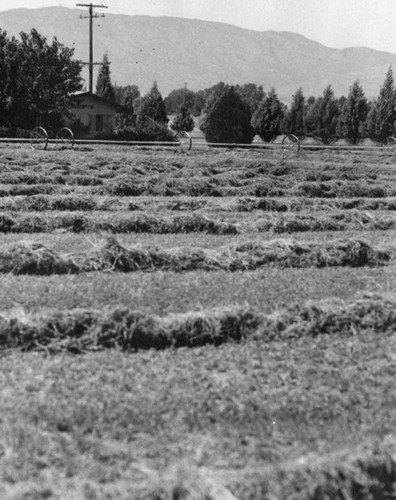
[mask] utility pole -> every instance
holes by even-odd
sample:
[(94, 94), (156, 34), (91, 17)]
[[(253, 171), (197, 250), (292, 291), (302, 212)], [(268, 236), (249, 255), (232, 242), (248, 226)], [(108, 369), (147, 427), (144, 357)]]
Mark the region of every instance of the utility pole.
[(80, 16), (80, 19), (89, 18), (89, 62), (84, 64), (89, 64), (89, 92), (93, 93), (93, 66), (102, 63), (94, 63), (93, 60), (93, 19), (106, 16), (103, 14), (94, 14), (93, 9), (96, 8), (108, 8), (104, 5), (94, 5), (91, 3), (89, 4), (77, 4), (75, 6), (88, 7), (89, 11), (89, 16)]

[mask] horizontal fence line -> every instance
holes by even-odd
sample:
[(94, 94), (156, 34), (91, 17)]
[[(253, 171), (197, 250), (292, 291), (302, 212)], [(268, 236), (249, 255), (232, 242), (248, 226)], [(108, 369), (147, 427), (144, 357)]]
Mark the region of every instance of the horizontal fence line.
[[(82, 139), (76, 139), (73, 144), (88, 145), (115, 145), (130, 146), (153, 147), (171, 147), (175, 148), (180, 147), (180, 142), (150, 141), (134, 141)], [(371, 145), (367, 146), (349, 145), (334, 145), (312, 144), (304, 144), (300, 143), (300, 151), (330, 150), (349, 151), (394, 151), (392, 147), (378, 145), (380, 146)], [(202, 148), (213, 147), (236, 149), (281, 149), (285, 146), (281, 143), (254, 143), (250, 144), (230, 143), (210, 143), (200, 140), (198, 141), (193, 139), (192, 144), (192, 150), (196, 147)], [(30, 144), (31, 140), (24, 138), (0, 138), (0, 143), (25, 143)], [(54, 139), (48, 139), (48, 144), (62, 144), (62, 141)], [(289, 151), (293, 151), (292, 147)]]

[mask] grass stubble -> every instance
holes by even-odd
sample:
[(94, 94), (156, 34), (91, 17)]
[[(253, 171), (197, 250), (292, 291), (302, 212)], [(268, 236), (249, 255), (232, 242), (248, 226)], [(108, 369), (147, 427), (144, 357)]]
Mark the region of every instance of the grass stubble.
[[(391, 293), (301, 302), (275, 308), (233, 304), (156, 315), (149, 306), (140, 311), (131, 305), (101, 307), (24, 310), (23, 303), (0, 313), (1, 377), (0, 497), (8, 500), (69, 499), (198, 499), (229, 500), (250, 498), (331, 500), (336, 499), (393, 498), (396, 483), (395, 400), (394, 386), (396, 297)], [(133, 233), (152, 231), (153, 235), (201, 231), (222, 238), (234, 236), (236, 241), (210, 248), (194, 245), (184, 247), (123, 245), (113, 236), (85, 252), (62, 252), (31, 239), (0, 248), (0, 270), (7, 284), (25, 277), (44, 281), (53, 276), (98, 274), (163, 273), (243, 273), (275, 268), (286, 273), (294, 269), (325, 272), (329, 269), (393, 269), (393, 244), (386, 247), (375, 241), (376, 229), (392, 230), (396, 188), (390, 154), (347, 155), (324, 153), (299, 157), (262, 159), (262, 152), (212, 152), (186, 155), (142, 150), (132, 157), (124, 151), (85, 150), (70, 152), (30, 152), (15, 150), (0, 153), (0, 193), (2, 233), (50, 231)], [(241, 237), (249, 223), (257, 230), (284, 233), (307, 231), (361, 231), (363, 237), (308, 240)], [(242, 224), (237, 220), (244, 212), (255, 217)], [(93, 211), (112, 212), (111, 217), (95, 215)]]

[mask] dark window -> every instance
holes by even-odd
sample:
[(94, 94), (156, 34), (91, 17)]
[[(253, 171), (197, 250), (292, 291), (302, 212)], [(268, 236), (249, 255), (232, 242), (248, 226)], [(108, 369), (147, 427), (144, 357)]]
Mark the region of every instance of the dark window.
[(104, 122), (103, 117), (104, 119), (103, 115), (99, 114), (96, 115), (96, 119), (95, 130), (98, 132), (102, 132), (103, 130), (103, 126)]

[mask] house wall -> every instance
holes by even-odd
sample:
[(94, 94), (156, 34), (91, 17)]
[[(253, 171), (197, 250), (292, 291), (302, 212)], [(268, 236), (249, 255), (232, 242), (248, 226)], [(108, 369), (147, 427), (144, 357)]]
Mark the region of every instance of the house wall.
[(67, 125), (70, 126), (74, 120), (79, 119), (83, 125), (89, 127), (87, 135), (88, 137), (92, 137), (102, 133), (107, 134), (113, 132), (115, 127), (115, 110), (113, 106), (104, 102), (102, 102), (98, 99), (93, 99), (88, 96), (77, 100), (76, 107), (70, 110), (72, 116), (67, 121)]

